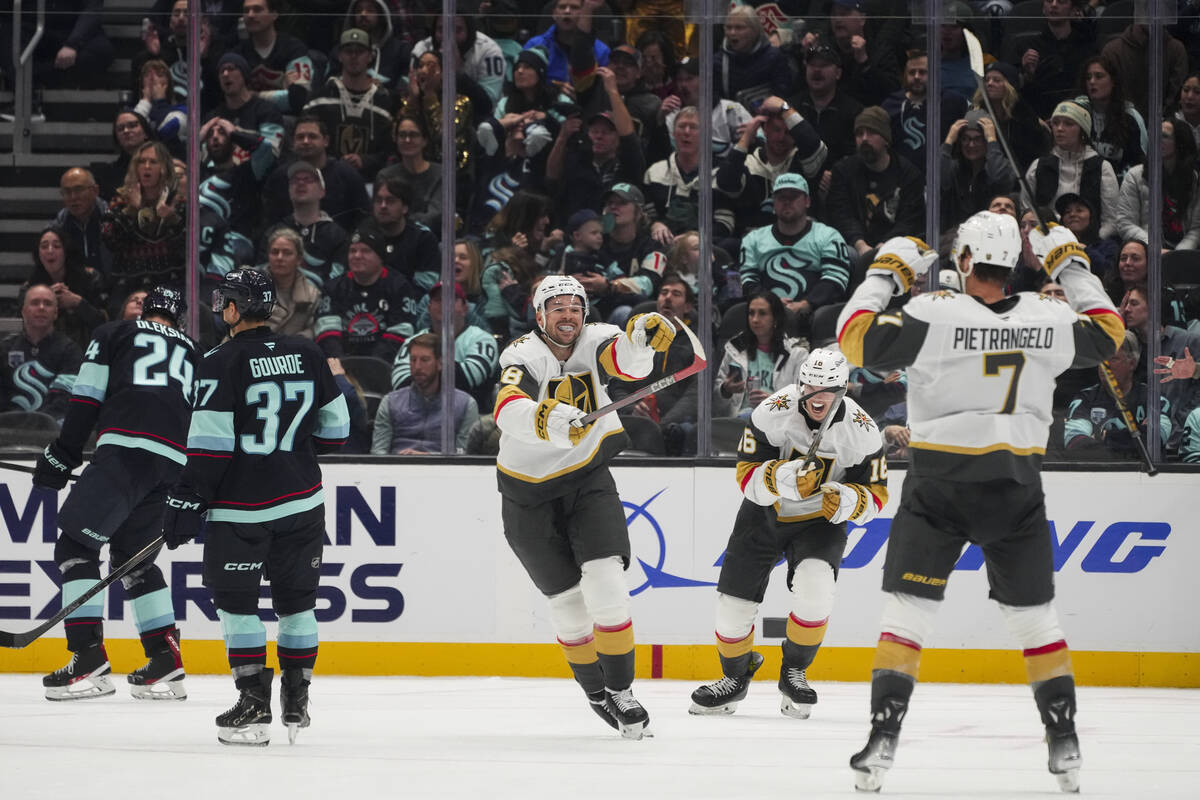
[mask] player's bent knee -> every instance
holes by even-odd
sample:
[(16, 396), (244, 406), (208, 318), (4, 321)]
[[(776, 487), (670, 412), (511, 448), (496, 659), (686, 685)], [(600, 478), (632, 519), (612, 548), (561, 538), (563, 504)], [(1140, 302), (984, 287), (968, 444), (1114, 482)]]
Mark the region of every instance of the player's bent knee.
[(595, 623), (606, 626), (621, 625), (630, 619), (629, 591), (624, 576), (623, 560), (618, 556), (588, 561), (581, 565), (582, 576), (580, 583), (587, 609)]
[(752, 632), (759, 605), (757, 602), (736, 597), (718, 592), (716, 619), (716, 633), (725, 639), (736, 640), (743, 639)]
[(833, 610), (835, 591), (835, 576), (832, 566), (823, 560), (810, 558), (802, 561), (796, 566), (792, 581), (792, 613), (801, 620), (817, 621), (827, 619)]
[(1023, 649), (1032, 649), (1065, 640), (1065, 636), (1060, 626), (1055, 608), (1051, 602), (1039, 605), (1019, 607), (999, 604), (1007, 625), (1013, 637)]
[(935, 616), (941, 601), (898, 592), (886, 593), (881, 623), (881, 630), (900, 636), (922, 646), (929, 637)]
[(548, 598), (551, 623), (559, 640), (563, 642), (579, 642), (592, 634), (593, 620), (588, 611), (581, 586), (577, 584), (571, 589)]
[(242, 592), (225, 590), (214, 588), (212, 592), (215, 607), (219, 610), (230, 614), (247, 615), (258, 615), (258, 609), (259, 595), (258, 591), (250, 592)]
[(89, 578), (99, 578), (100, 572), (100, 560), (99, 551), (86, 546), (78, 542), (69, 536), (63, 535), (58, 538), (54, 550), (54, 560), (65, 580)]
[(148, 564), (135, 569), (123, 577), (121, 581), (123, 587), (130, 598), (140, 597), (157, 590), (166, 588), (166, 581), (160, 568), (155, 564)]

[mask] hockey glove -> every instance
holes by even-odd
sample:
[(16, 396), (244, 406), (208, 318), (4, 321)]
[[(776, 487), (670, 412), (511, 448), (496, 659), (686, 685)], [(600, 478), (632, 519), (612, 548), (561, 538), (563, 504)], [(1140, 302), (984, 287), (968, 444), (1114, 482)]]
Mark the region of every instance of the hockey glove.
[(172, 490), (167, 496), (163, 521), (162, 537), (168, 549), (173, 550), (195, 538), (200, 532), (203, 522), (203, 514), (207, 504), (204, 500), (193, 492)]
[(917, 280), (921, 279), (938, 258), (938, 254), (920, 239), (915, 237), (893, 237), (879, 246), (873, 261), (867, 270), (867, 275), (880, 275), (895, 283), (894, 295), (902, 295), (909, 291)]
[(1054, 223), (1047, 223), (1048, 229), (1044, 235), (1037, 226), (1029, 232), (1028, 239), (1032, 251), (1051, 279), (1057, 281), (1059, 275), (1066, 266), (1073, 262), (1080, 264), (1085, 269), (1090, 271), (1090, 259), (1074, 234), (1064, 226)]
[(548, 399), (539, 403), (535, 412), (535, 433), (541, 439), (561, 448), (572, 448), (585, 438), (594, 423), (583, 425), (576, 424), (576, 421), (587, 415), (579, 408), (561, 402), (555, 399)]
[(74, 468), (81, 462), (67, 455), (57, 440), (47, 445), (39, 457), (34, 469), (32, 481), (35, 486), (55, 491), (59, 491), (65, 487)]
[(791, 500), (800, 500), (813, 494), (817, 489), (817, 482), (821, 472), (816, 464), (803, 468), (803, 459), (797, 459), (781, 463), (775, 472), (775, 482), (778, 489), (778, 493), (781, 498)]
[(627, 323), (626, 332), (628, 337), (635, 346), (648, 347), (657, 352), (666, 352), (675, 337), (676, 332), (674, 327), (667, 318), (655, 312), (634, 315)]
[(822, 515), (835, 525), (850, 520), (861, 524), (871, 520), (875, 515), (875, 505), (871, 494), (866, 488), (854, 484), (848, 485), (831, 481), (821, 485), (823, 496)]

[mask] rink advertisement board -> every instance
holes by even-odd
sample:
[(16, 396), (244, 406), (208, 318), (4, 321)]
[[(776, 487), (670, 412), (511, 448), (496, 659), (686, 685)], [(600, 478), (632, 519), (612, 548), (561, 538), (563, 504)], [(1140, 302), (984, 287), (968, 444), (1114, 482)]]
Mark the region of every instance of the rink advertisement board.
[[(462, 654), (491, 654), (503, 674), (563, 674), (543, 601), (503, 540), (494, 467), (481, 465), (341, 464), (325, 466), (327, 534), (317, 612), (325, 666), (341, 664), (346, 672), (453, 672)], [(1192, 613), (1200, 604), (1194, 565), (1200, 562), (1200, 540), (1189, 524), (1197, 475), (1052, 472), (1043, 476), (1054, 539), (1059, 616), (1081, 671), (1100, 683), (1152, 682), (1161, 685), (1197, 685), (1200, 631)], [(627, 572), (640, 657), (649, 673), (679, 678), (712, 673), (715, 586), (728, 533), (741, 499), (730, 468), (621, 467), (614, 469), (630, 531), (634, 560)], [(27, 475), (0, 474), (0, 629), (22, 631), (53, 615), (60, 608), (53, 551), (58, 496), (33, 490)], [(866, 679), (883, 601), (879, 586), (889, 526), (904, 473), (890, 474), (891, 499), (878, 520), (851, 530), (820, 665), (854, 664), (855, 679)], [(1012, 679), (1019, 655), (997, 672), (990, 653), (1013, 649), (999, 610), (989, 601), (982, 557), (972, 546), (960, 558), (928, 648), (957, 664), (941, 679)], [(220, 671), (220, 625), (202, 580), (199, 544), (160, 554), (185, 640)], [(783, 565), (774, 571), (757, 627), (763, 652), (778, 652), (778, 622), (790, 609)], [(0, 651), (0, 671), (60, 666), (61, 628), (27, 651)], [(106, 602), (106, 638), (136, 640), (129, 608), (118, 584)], [(263, 613), (273, 637), (268, 590), (264, 588)], [(384, 652), (395, 654), (386, 669), (370, 655)]]

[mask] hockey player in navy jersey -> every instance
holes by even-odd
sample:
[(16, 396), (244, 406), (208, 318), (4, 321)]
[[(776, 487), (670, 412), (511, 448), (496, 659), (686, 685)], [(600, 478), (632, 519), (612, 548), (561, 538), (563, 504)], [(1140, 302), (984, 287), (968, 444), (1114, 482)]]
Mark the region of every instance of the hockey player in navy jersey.
[[(108, 322), (95, 330), (76, 380), (60, 436), (46, 447), (35, 468), (34, 485), (57, 491), (65, 486), (72, 470), (82, 462), (82, 451), (94, 427), (98, 433), (94, 456), (58, 512), (59, 535), (54, 557), (62, 575), (62, 602), (67, 605), (100, 581), (100, 549), (108, 543), (110, 562), (114, 569), (159, 537), (165, 497), (185, 461), (184, 440), (190, 416), (196, 355), (192, 341), (177, 329), (185, 309), (181, 293), (157, 286), (144, 297), (140, 319)], [(172, 600), (162, 572), (151, 556), (122, 580), (149, 663), (127, 675), (133, 697), (147, 699), (186, 699), (183, 666)], [(71, 662), (42, 680), (49, 700), (74, 700), (114, 694), (102, 631), (103, 592), (69, 615), (64, 624)]]
[(1090, 268), (1088, 257), (1070, 230), (1056, 225), (1029, 233), (1030, 246), (1052, 280), (1064, 286), (1070, 304), (1029, 291), (1006, 297), (1005, 284), (1021, 256), (1022, 240), (1014, 217), (983, 210), (959, 226), (951, 255), (965, 285), (962, 293), (944, 291), (921, 294), (896, 311), (885, 311), (892, 297), (905, 293), (938, 256), (918, 240), (899, 236), (885, 242), (838, 320), (838, 342), (851, 363), (881, 372), (907, 367), (911, 465), (903, 485), (900, 507), (892, 524), (883, 575), (884, 611), (872, 676), (870, 739), (850, 760), (858, 790), (878, 791), (892, 762), (926, 642), (952, 570), (965, 546), (977, 543), (984, 557), (990, 591), (1020, 647), (1049, 748), (1048, 768), (1064, 791), (1078, 791), (1081, 758), (1075, 727), (1075, 686), (1068, 648), (1054, 608), (1053, 554), (1039, 470), (1049, 434), (1055, 377), (1068, 368), (1095, 365), (1112, 355), (1124, 336), (1124, 324)]
[(655, 312), (630, 318), (626, 330), (607, 324), (585, 324), (588, 300), (583, 286), (572, 276), (552, 275), (541, 281), (534, 296), (538, 330), (513, 342), (502, 352), (500, 386), (493, 413), (501, 434), (497, 464), (505, 538), (539, 590), (548, 598), (551, 622), (568, 663), (596, 713), (625, 737), (640, 740), (650, 717), (630, 691), (634, 675), (634, 636), (624, 572), (630, 561), (630, 542), (624, 514), (607, 462), (629, 442), (617, 414), (609, 413), (584, 426), (578, 420), (609, 402), (606, 386), (612, 380), (634, 380), (650, 374), (656, 353), (665, 353), (676, 333), (670, 322)]
[[(717, 587), (716, 637), (723, 677), (693, 691), (690, 714), (731, 714), (746, 695), (752, 678), (765, 659), (753, 649), (755, 619), (773, 569), (782, 557), (787, 563), (787, 585), (792, 597), (779, 680), (782, 714), (806, 720), (818, 698), (805, 676), (822, 643), (833, 608), (836, 579), (847, 540), (846, 522), (864, 525), (872, 520), (887, 502), (887, 467), (881, 430), (861, 407), (843, 394), (849, 378), (849, 364), (841, 353), (826, 349), (813, 350), (799, 370), (797, 383), (779, 389), (756, 406), (738, 448), (737, 481), (744, 496), (726, 550)], [(808, 465), (805, 457), (827, 417), (831, 418)]]
[(197, 394), (187, 440), (187, 464), (168, 497), (162, 532), (170, 549), (195, 538), (206, 515), (203, 576), (217, 609), (239, 698), (230, 710), (216, 717), (219, 741), (226, 744), (267, 745), (270, 739), (272, 670), (266, 668), (266, 630), (258, 614), (259, 588), (264, 572), (269, 576), (273, 607), (279, 619), (277, 650), (281, 669), (281, 715), (293, 742), (299, 728), (309, 725), (308, 689), (317, 655), (317, 621), (314, 613), (325, 529), (324, 493), (316, 453), (339, 448), (349, 433), (348, 411), (321, 350), (310, 339), (274, 334), (266, 324), (274, 304), (274, 287), (269, 277), (247, 267), (229, 273), (215, 291), (213, 308), (230, 327), (231, 338), (204, 356), (197, 369)]

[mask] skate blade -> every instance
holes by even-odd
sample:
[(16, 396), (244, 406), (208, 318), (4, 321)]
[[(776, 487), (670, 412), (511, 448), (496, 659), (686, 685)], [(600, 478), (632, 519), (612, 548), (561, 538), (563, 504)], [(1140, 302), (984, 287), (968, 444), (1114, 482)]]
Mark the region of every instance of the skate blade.
[(781, 699), (780, 711), (784, 715), (796, 719), (807, 719), (810, 717), (813, 704), (805, 704), (795, 703), (789, 698), (784, 695)]
[(131, 696), (140, 700), (186, 700), (188, 695), (181, 678), (177, 680), (166, 680), (146, 685), (130, 685)]
[(218, 727), (218, 739), (222, 744), (231, 745), (254, 746), (268, 746), (270, 739), (269, 723), (259, 723), (234, 728)]
[(294, 745), (296, 741), (300, 727), (301, 727), (299, 723), (287, 723), (286, 728), (287, 726), (289, 745)]
[(886, 769), (881, 767), (869, 767), (864, 769), (854, 768), (855, 789), (859, 792), (871, 792), (878, 793), (881, 789)]
[(47, 700), (56, 701), (68, 701), (90, 699), (112, 695), (115, 693), (115, 688), (108, 676), (92, 676), (61, 687), (46, 687), (45, 696)]
[(619, 724), (618, 729), (622, 737), (629, 740), (637, 741), (646, 738), (653, 738), (653, 735), (646, 729), (649, 722), (641, 722), (632, 724)]
[(732, 715), (736, 709), (738, 704), (736, 701), (723, 704), (720, 706), (709, 707), (693, 702), (689, 710), (689, 714), (701, 716), (711, 716)]
[(1060, 773), (1055, 773), (1055, 777), (1058, 783), (1060, 790), (1065, 793), (1079, 793), (1080, 787), (1079, 769), (1071, 769)]

